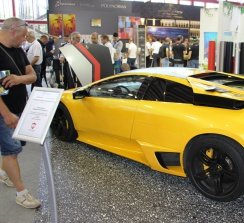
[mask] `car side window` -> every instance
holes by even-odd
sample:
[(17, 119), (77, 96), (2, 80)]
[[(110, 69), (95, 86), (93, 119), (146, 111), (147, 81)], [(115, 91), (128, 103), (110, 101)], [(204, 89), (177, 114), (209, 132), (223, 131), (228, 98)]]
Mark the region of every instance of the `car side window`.
[(166, 84), (165, 80), (157, 78), (153, 78), (149, 86), (144, 95), (143, 100), (158, 101), (164, 101), (164, 97), (165, 93)]
[(193, 101), (193, 92), (191, 88), (182, 84), (181, 84), (171, 81), (158, 78), (153, 78), (149, 86), (144, 95), (143, 100), (160, 101), (172, 102), (187, 103), (192, 103)]
[(165, 101), (168, 102), (189, 103), (193, 103), (193, 92), (192, 88), (172, 81), (167, 81), (166, 84)]
[(106, 80), (92, 86), (89, 91), (89, 96), (96, 97), (103, 97), (118, 98), (133, 99), (137, 99), (137, 94), (140, 87), (145, 78), (146, 77), (140, 76), (124, 76), (122, 77), (115, 78), (108, 80)]

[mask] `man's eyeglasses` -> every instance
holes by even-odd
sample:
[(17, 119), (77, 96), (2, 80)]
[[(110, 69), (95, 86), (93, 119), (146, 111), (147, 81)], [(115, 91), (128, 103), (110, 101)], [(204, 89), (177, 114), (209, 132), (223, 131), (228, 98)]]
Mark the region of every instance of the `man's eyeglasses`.
[(26, 21), (25, 23), (18, 25), (13, 25), (9, 28), (14, 29), (24, 26), (25, 27), (28, 27), (28, 23)]
[(28, 23), (26, 21), (25, 23), (17, 26), (15, 26), (15, 28), (23, 26), (28, 27)]
[(19, 25), (15, 24), (8, 25), (4, 25), (3, 24), (2, 29), (8, 30), (6, 29), (9, 29), (13, 30), (19, 27), (25, 26), (23, 27), (28, 27), (28, 23), (26, 22), (25, 22)]

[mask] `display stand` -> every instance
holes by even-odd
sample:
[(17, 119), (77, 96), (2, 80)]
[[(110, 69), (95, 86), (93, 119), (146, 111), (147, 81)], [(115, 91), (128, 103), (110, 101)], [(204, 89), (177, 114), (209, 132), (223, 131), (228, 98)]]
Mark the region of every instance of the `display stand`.
[(48, 184), (49, 201), (51, 214), (51, 219), (50, 219), (52, 223), (57, 223), (58, 221), (57, 210), (56, 199), (56, 195), (54, 183), (53, 175), (52, 171), (51, 160), (50, 158), (47, 140), (45, 140), (43, 145), (42, 146), (43, 148), (42, 153), (45, 170), (46, 175)]
[(48, 184), (49, 200), (51, 215), (51, 223), (57, 223), (58, 221), (56, 201), (56, 196), (51, 163), (50, 157), (49, 155), (47, 142), (45, 139), (52, 120), (62, 95), (63, 89), (47, 88), (35, 87), (32, 92), (18, 123), (13, 135), (13, 138), (26, 141), (37, 143), (41, 145), (43, 149), (42, 156), (43, 154), (44, 167), (45, 167)]

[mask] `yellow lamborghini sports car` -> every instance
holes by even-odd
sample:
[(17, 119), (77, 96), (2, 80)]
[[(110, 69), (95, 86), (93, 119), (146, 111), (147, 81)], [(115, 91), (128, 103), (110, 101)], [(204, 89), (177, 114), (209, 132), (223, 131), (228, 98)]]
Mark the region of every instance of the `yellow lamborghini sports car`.
[(63, 95), (52, 124), (56, 137), (65, 141), (77, 140), (116, 154), (126, 157), (144, 164), (155, 170), (179, 176), (189, 177), (193, 185), (203, 194), (209, 198), (219, 201), (230, 201), (242, 196), (244, 189), (244, 77), (240, 75), (228, 74), (219, 72), (182, 68), (149, 68), (133, 70), (101, 80), (80, 88), (65, 91)]

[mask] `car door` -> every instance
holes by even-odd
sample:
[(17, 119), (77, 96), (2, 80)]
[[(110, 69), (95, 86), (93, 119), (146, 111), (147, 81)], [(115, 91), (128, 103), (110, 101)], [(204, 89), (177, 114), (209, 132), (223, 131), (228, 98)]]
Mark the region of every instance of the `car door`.
[(175, 82), (160, 78), (153, 78), (141, 101), (136, 114), (132, 134), (132, 139), (138, 142), (147, 149), (145, 152), (149, 151), (151, 147), (153, 151), (157, 150), (162, 151), (162, 149), (170, 151), (179, 148), (181, 141), (183, 135), (187, 133), (187, 127), (188, 121), (192, 118), (190, 113), (194, 105), (192, 104), (193, 100), (193, 93), (191, 87)]
[(96, 141), (104, 142), (104, 141), (112, 139), (118, 143), (122, 143), (122, 142), (130, 139), (131, 132), (132, 126), (134, 119), (135, 111), (137, 107), (137, 93), (144, 79), (143, 76), (122, 76), (106, 80), (101, 82), (93, 85), (89, 88), (89, 96), (77, 101), (76, 102), (77, 113), (76, 116), (79, 115), (79, 120), (76, 124), (75, 128), (79, 131), (89, 135), (89, 137), (96, 137)]

